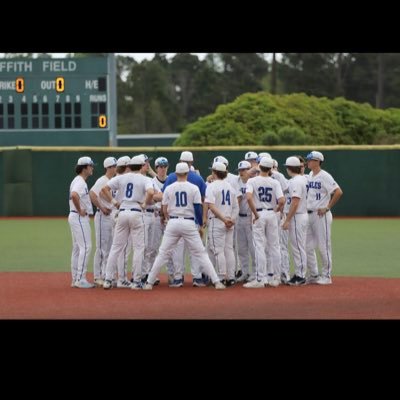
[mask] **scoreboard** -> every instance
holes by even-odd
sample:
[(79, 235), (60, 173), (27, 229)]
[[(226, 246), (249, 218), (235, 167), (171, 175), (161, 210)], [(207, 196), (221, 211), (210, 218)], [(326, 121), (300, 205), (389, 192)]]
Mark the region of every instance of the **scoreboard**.
[(113, 54), (106, 57), (90, 57), (61, 59), (49, 58), (27, 59), (0, 59), (0, 146), (19, 145), (71, 145), (116, 145), (116, 113), (115, 60)]

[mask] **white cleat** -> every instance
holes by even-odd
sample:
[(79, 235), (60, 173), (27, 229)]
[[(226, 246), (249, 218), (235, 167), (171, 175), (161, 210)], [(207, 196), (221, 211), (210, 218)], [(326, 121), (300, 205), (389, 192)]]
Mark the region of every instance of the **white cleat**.
[(103, 289), (108, 290), (112, 288), (112, 281), (110, 280), (105, 280), (104, 284), (103, 285)]
[(142, 289), (148, 291), (153, 289), (153, 285), (147, 282), (143, 285)]
[(318, 275), (311, 275), (307, 277), (306, 278), (306, 284), (317, 284), (319, 279), (320, 279), (320, 276)]
[(95, 280), (94, 278), (94, 283), (96, 287), (103, 287), (104, 285), (104, 280), (100, 278), (96, 278)]
[(118, 280), (117, 283), (117, 288), (126, 288), (130, 289), (132, 285), (130, 281), (124, 280)]
[(280, 280), (276, 279), (271, 279), (268, 283), (269, 286), (274, 287), (278, 287), (280, 284)]
[(317, 281), (316, 283), (320, 285), (328, 285), (332, 284), (332, 279), (329, 277), (325, 277), (321, 276)]
[(254, 280), (250, 282), (244, 284), (243, 287), (248, 288), (264, 288), (265, 286), (263, 282), (262, 281)]
[(81, 279), (80, 281), (76, 281), (75, 283), (75, 287), (79, 288), (84, 289), (94, 288), (95, 286), (94, 284), (90, 283), (85, 279)]
[(221, 290), (226, 289), (226, 287), (221, 281), (217, 281), (214, 285), (215, 289), (217, 290)]

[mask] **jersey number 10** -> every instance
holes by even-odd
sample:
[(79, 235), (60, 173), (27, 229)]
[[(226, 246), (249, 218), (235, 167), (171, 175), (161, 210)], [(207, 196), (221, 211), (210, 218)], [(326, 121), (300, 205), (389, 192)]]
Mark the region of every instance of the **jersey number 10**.
[(176, 203), (175, 206), (178, 207), (186, 207), (187, 205), (187, 193), (185, 192), (176, 192), (175, 195), (176, 199)]

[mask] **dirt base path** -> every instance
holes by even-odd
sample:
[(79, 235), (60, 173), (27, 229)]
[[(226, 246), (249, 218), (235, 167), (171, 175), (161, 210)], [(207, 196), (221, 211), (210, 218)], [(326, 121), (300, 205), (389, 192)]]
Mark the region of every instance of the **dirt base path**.
[(1, 285), (0, 298), (0, 319), (400, 319), (400, 279), (347, 277), (335, 277), (333, 285), (327, 286), (312, 285), (300, 287), (281, 286), (277, 288), (253, 289), (245, 289), (240, 285), (221, 291), (217, 291), (211, 287), (203, 288), (192, 288), (191, 283), (191, 276), (186, 276), (184, 288), (168, 288), (165, 275), (161, 275), (161, 284), (148, 292), (125, 289), (114, 289), (106, 291), (101, 288), (84, 290), (70, 287), (70, 273), (18, 273), (2, 272), (0, 276)]

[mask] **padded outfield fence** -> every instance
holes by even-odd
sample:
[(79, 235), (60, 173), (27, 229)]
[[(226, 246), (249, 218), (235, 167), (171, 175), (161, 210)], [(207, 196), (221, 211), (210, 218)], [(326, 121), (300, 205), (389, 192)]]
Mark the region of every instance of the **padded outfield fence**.
[(131, 156), (144, 153), (153, 158), (152, 167), (155, 157), (166, 156), (170, 162), (170, 171), (174, 171), (175, 166), (182, 150), (191, 150), (194, 155), (194, 164), (205, 178), (208, 174), (213, 158), (218, 155), (223, 155), (230, 161), (229, 170), (234, 173), (238, 163), (247, 151), (268, 151), (278, 162), (280, 172), (286, 173), (283, 164), (288, 156), (299, 154), (305, 156), (312, 150), (322, 151), (325, 157), (323, 168), (333, 175), (345, 194), (333, 210), (335, 216), (400, 216), (400, 182), (395, 172), (400, 171), (400, 144), (391, 146), (319, 146), (315, 147), (305, 146), (286, 146), (268, 147), (262, 146), (242, 147), (194, 147), (189, 149), (180, 147), (10, 147), (0, 148), (0, 216), (68, 216), (68, 199), (69, 185), (75, 175), (74, 169), (77, 159), (84, 155), (90, 156), (97, 164), (94, 175), (87, 180), (89, 188), (94, 184), (96, 179), (104, 173), (103, 160), (109, 156), (119, 157), (125, 155)]

